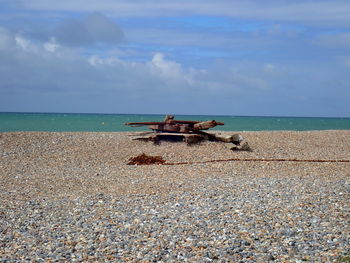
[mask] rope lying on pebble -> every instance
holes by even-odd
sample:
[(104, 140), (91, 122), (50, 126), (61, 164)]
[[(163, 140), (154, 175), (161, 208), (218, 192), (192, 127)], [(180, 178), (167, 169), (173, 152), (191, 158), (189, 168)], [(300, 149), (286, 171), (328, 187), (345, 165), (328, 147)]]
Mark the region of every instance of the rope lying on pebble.
[(350, 160), (315, 160), (295, 159), (275, 159), (255, 158), (248, 158), (244, 159), (236, 158), (232, 158), (228, 159), (221, 159), (215, 160), (201, 161), (187, 162), (163, 163), (161, 164), (164, 165), (176, 165), (191, 164), (195, 164), (210, 163), (217, 162), (236, 161), (248, 161), (267, 162), (312, 162), (335, 163), (345, 163), (350, 162)]
[(160, 156), (149, 156), (144, 153), (140, 155), (129, 159), (128, 165), (149, 165), (153, 164), (170, 165), (174, 165), (195, 164), (212, 163), (216, 162), (239, 161), (245, 161), (268, 162), (311, 162), (334, 163), (346, 163), (350, 162), (350, 160), (331, 160), (313, 159), (309, 160), (305, 159), (294, 159), (262, 158), (236, 158), (222, 159), (202, 161), (182, 162), (178, 162), (168, 163)]

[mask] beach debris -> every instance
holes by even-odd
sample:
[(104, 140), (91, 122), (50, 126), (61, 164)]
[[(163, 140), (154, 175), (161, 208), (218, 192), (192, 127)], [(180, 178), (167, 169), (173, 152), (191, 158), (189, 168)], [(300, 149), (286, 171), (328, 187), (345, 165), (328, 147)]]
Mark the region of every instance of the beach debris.
[(128, 163), (126, 164), (131, 165), (144, 165), (159, 164), (163, 164), (167, 161), (160, 156), (151, 156), (147, 155), (144, 153), (142, 153), (142, 154), (135, 157), (130, 158)]
[(253, 152), (253, 151), (249, 144), (247, 143), (249, 142), (244, 142), (243, 144), (239, 145), (235, 145), (229, 149), (233, 150), (231, 151), (244, 151)]
[(181, 141), (185, 142), (189, 145), (195, 144), (205, 140), (221, 142), (228, 143), (233, 143), (234, 147), (238, 149), (243, 150), (247, 149), (247, 147), (241, 148), (240, 145), (244, 138), (239, 134), (235, 134), (231, 136), (222, 137), (215, 134), (210, 133), (202, 131), (215, 127), (219, 125), (224, 125), (224, 123), (213, 120), (199, 122), (201, 121), (183, 120), (175, 120), (173, 115), (166, 115), (163, 122), (139, 122), (125, 123), (125, 125), (133, 127), (148, 126), (154, 132), (148, 133), (137, 134), (142, 137), (135, 138), (134, 140), (149, 141), (153, 141), (154, 143), (158, 143), (161, 141)]
[(224, 122), (218, 122), (214, 120), (202, 122), (197, 121), (179, 120), (175, 120), (173, 115), (166, 115), (166, 116), (163, 122), (141, 122), (125, 123), (125, 125), (133, 127), (147, 126), (151, 129), (156, 132), (182, 133), (194, 133), (198, 132), (202, 130), (207, 130), (214, 127), (218, 125), (224, 125)]

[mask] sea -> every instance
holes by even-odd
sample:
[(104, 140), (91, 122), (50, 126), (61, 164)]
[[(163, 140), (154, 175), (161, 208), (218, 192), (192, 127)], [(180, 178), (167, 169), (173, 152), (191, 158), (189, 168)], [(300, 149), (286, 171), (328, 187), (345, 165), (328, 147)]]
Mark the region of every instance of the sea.
[[(163, 121), (165, 115), (129, 114), (97, 114), (59, 113), (18, 113), (0, 112), (0, 132), (37, 131), (60, 132), (112, 132), (135, 131), (141, 131), (148, 130), (148, 126), (139, 127), (135, 128), (124, 125), (127, 122), (136, 122)], [(242, 116), (225, 116), (203, 115), (176, 115), (174, 119), (183, 120), (194, 120), (199, 121), (214, 120), (224, 122), (225, 126), (218, 126), (211, 130), (236, 131), (263, 131), (284, 130), (301, 131), (324, 130), (350, 130), (350, 118), (311, 117), (276, 117)]]

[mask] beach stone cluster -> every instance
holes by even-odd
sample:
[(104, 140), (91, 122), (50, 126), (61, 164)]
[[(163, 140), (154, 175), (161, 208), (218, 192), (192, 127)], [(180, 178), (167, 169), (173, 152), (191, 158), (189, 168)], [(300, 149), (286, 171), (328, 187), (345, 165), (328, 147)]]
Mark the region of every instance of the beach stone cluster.
[(349, 183), (341, 181), (318, 180), (314, 177), (306, 178), (260, 178), (256, 180), (227, 178), (207, 179), (196, 191), (171, 193), (167, 195), (138, 195), (116, 198), (102, 194), (71, 200), (30, 200), (21, 207), (15, 207), (2, 211), (1, 224), (1, 260), (11, 262), (26, 260), (84, 262), (82, 261), (151, 262), (276, 262), (288, 261), (293, 262), (332, 262), (345, 256), (349, 248)]

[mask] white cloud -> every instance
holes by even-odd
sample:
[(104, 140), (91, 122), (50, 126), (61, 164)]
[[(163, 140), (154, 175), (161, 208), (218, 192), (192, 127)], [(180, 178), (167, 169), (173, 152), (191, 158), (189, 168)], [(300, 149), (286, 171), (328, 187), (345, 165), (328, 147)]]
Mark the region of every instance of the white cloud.
[(94, 66), (98, 66), (99, 65), (104, 64), (104, 61), (100, 58), (97, 56), (91, 56), (88, 60), (90, 64), (90, 65)]
[[(94, 55), (88, 58), (88, 60), (89, 64), (95, 67), (102, 66), (113, 66), (125, 64), (127, 64), (123, 62), (123, 61), (115, 57), (112, 57), (102, 58), (96, 55)], [(131, 62), (130, 64), (132, 64)]]
[(57, 42), (55, 38), (53, 37), (51, 37), (49, 41), (44, 43), (43, 45), (45, 50), (51, 52), (55, 52), (60, 46)]
[(161, 76), (162, 78), (169, 79), (173, 79), (175, 80), (181, 78), (182, 75), (183, 77), (183, 72), (182, 68), (180, 64), (173, 61), (166, 60), (164, 59), (164, 55), (161, 53), (156, 53), (153, 57), (151, 62), (148, 64), (150, 68), (152, 73), (157, 76)]
[[(176, 60), (169, 59), (161, 52), (156, 53), (146, 61), (140, 62), (129, 57), (103, 56), (97, 52), (88, 58), (80, 53), (80, 50), (73, 48), (49, 46), (30, 41), (22, 36), (13, 34), (7, 30), (0, 28), (0, 110), (5, 111), (14, 110), (35, 111), (120, 112), (127, 113), (134, 112), (152, 113), (175, 112), (181, 109), (183, 113), (230, 114), (270, 114), (277, 109), (279, 113), (292, 115), (296, 112), (308, 114), (307, 110), (314, 112), (314, 104), (323, 105), (318, 108), (319, 115), (350, 114), (347, 104), (349, 98), (344, 93), (350, 80), (345, 69), (330, 63), (305, 65), (301, 62), (290, 65), (285, 63), (283, 73), (275, 74), (282, 66), (275, 62), (246, 62), (238, 59), (230, 61), (211, 63), (203, 69), (188, 67)], [(299, 104), (300, 93), (307, 99), (304, 106)], [(329, 85), (336, 80), (337, 86)], [(331, 110), (336, 106), (338, 111)], [(18, 47), (13, 47), (16, 42)]]
[(30, 48), (30, 41), (22, 37), (23, 36), (16, 35), (15, 38), (16, 45), (22, 49), (28, 51)]

